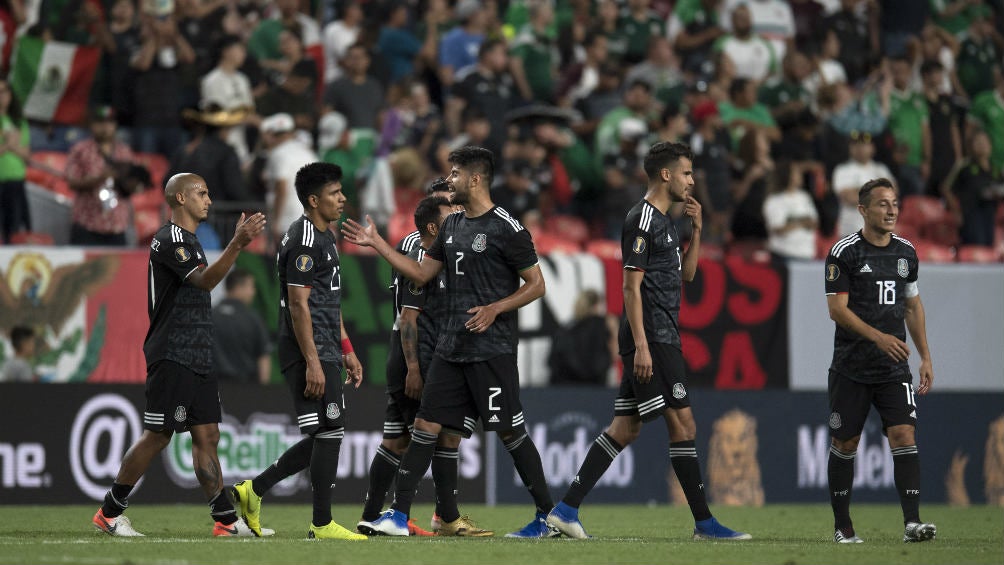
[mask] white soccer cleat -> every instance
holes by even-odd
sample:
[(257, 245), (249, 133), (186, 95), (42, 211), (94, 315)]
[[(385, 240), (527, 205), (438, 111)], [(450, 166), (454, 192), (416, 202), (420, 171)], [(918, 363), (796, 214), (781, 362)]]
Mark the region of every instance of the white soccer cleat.
[(227, 525), (215, 521), (213, 532), (213, 536), (220, 537), (258, 537), (255, 533), (246, 523), (243, 518), (239, 517), (234, 523)]
[(100, 507), (92, 519), (92, 524), (100, 531), (116, 537), (144, 537), (144, 534), (137, 531), (132, 527), (130, 519), (124, 515), (112, 518), (108, 518), (104, 516), (103, 511)]
[(833, 536), (834, 542), (844, 544), (853, 544), (864, 543), (864, 540), (857, 536), (852, 528), (843, 528), (839, 529), (836, 529)]

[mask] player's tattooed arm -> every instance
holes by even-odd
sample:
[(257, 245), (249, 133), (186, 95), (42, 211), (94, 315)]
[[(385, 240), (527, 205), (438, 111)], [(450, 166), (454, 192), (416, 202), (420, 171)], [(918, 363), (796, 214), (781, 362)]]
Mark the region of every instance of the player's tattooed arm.
[(407, 367), (407, 373), (405, 383), (405, 395), (416, 400), (421, 398), (423, 383), (420, 368), (418, 352), (418, 333), (417, 318), (420, 310), (412, 308), (404, 308), (401, 313), (400, 326), (402, 350)]

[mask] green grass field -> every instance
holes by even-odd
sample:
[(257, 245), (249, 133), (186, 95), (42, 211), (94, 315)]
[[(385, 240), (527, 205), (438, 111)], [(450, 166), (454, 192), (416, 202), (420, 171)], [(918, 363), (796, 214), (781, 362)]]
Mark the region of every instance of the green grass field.
[[(551, 564), (652, 563), (821, 564), (1004, 564), (1004, 517), (1001, 509), (982, 506), (964, 509), (930, 505), (922, 508), (924, 518), (938, 524), (938, 539), (920, 544), (903, 544), (899, 506), (858, 504), (853, 509), (856, 531), (867, 543), (856, 545), (836, 545), (832, 541), (829, 505), (772, 505), (761, 509), (716, 508), (716, 515), (726, 524), (752, 533), (755, 539), (748, 542), (692, 542), (692, 523), (687, 508), (667, 507), (585, 505), (582, 520), (594, 539), (510, 540), (500, 536), (523, 525), (529, 518), (529, 506), (463, 507), (484, 527), (497, 529), (495, 538), (374, 538), (359, 542), (305, 541), (310, 509), (304, 505), (266, 505), (263, 524), (278, 531), (269, 539), (213, 539), (206, 507), (193, 505), (143, 506), (140, 502), (128, 511), (134, 526), (148, 537), (131, 539), (113, 538), (96, 532), (89, 523), (96, 506), (2, 506), (5, 518), (0, 533), (0, 563), (55, 563), (155, 565), (181, 564), (390, 563), (415, 564)], [(354, 527), (359, 507), (337, 506), (334, 512), (335, 520), (348, 527)], [(417, 504), (413, 513), (425, 527), (432, 507)]]

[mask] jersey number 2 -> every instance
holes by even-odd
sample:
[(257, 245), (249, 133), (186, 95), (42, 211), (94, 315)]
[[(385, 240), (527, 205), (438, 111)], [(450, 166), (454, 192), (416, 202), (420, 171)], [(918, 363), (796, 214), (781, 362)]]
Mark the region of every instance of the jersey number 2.
[(455, 271), (456, 275), (464, 275), (465, 273), (461, 270), (459, 266), (461, 262), (464, 258), (464, 253), (460, 251), (456, 252), (457, 257), (455, 261)]

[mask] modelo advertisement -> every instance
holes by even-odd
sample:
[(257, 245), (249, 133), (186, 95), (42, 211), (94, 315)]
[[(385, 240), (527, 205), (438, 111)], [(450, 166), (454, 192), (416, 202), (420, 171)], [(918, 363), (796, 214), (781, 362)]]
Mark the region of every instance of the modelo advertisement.
[[(70, 384), (54, 385), (7, 384), (2, 387), (4, 409), (0, 418), (0, 504), (73, 504), (101, 501), (114, 480), (125, 452), (142, 435), (143, 386)], [(224, 415), (220, 428), (219, 459), (226, 484), (252, 477), (274, 462), (289, 447), (301, 439), (285, 386), (223, 386), (222, 393)], [(361, 510), (368, 484), (368, 469), (382, 437), (386, 396), (374, 388), (346, 391), (347, 416), (346, 431), (342, 444), (333, 501), (337, 504), (358, 504)], [(145, 503), (204, 502), (192, 466), (190, 434), (175, 434), (170, 444), (151, 465), (132, 498)], [(478, 434), (460, 445), (459, 484), (461, 501), (482, 502), (485, 498), (484, 468), (481, 438)], [(270, 500), (281, 502), (310, 502), (310, 485), (306, 471), (278, 484), (269, 494)], [(423, 480), (417, 501), (434, 500), (433, 484)]]
[[(826, 394), (776, 391), (732, 392), (690, 389), (698, 430), (697, 445), (707, 494), (712, 505), (745, 506), (793, 502), (828, 503), (827, 464), (830, 439), (828, 424), (829, 412)], [(1004, 394), (934, 393), (917, 398), (919, 422), (917, 432), (922, 478), (921, 501), (956, 504), (985, 503), (1004, 505)], [(522, 399), (529, 434), (537, 445), (554, 500), (561, 499), (597, 435), (605, 429), (613, 417), (614, 390), (561, 388), (525, 390)], [(671, 470), (667, 429), (662, 419), (646, 424), (638, 440), (622, 451), (584, 503), (687, 503)], [(897, 502), (892, 457), (874, 410), (865, 426), (857, 452), (853, 502)], [(488, 500), (500, 503), (531, 503), (506, 451), (495, 441), (486, 438), (487, 456), (494, 471), (488, 475)]]

